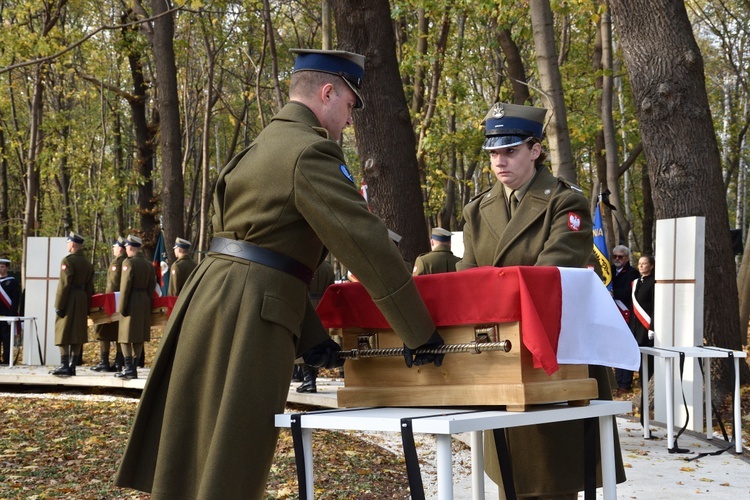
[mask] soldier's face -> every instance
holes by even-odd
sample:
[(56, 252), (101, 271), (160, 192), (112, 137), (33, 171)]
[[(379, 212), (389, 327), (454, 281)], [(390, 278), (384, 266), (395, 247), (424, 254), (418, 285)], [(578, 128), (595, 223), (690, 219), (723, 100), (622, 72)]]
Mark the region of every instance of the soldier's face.
[(535, 160), (538, 158), (541, 151), (541, 145), (535, 142), (530, 148), (528, 144), (523, 144), (506, 148), (490, 150), (489, 153), (491, 165), (494, 174), (500, 182), (511, 189), (518, 189), (531, 179), (536, 171), (535, 166)]
[(352, 90), (344, 85), (337, 92), (331, 84), (330, 89), (326, 93), (325, 110), (321, 125), (326, 128), (334, 140), (339, 141), (343, 130), (348, 126), (352, 124), (352, 112), (356, 103), (356, 96)]
[(113, 245), (112, 249), (114, 258), (115, 257), (117, 257), (121, 255), (123, 248), (118, 245)]
[(4, 264), (0, 264), (0, 276), (1, 276), (5, 277), (7, 274), (7, 269), (8, 271), (7, 265), (3, 263)]

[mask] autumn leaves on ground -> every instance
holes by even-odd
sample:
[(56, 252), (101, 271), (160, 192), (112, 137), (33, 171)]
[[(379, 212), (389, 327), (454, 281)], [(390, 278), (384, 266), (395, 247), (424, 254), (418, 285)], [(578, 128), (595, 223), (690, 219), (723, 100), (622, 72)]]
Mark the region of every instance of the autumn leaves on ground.
[[(135, 413), (137, 398), (119, 398), (91, 395), (72, 396), (70, 391), (56, 394), (5, 394), (1, 396), (0, 425), (0, 498), (143, 499), (149, 496), (113, 486), (112, 480)], [(316, 472), (316, 498), (328, 499), (407, 498), (405, 468), (398, 457), (348, 434), (321, 432), (314, 433), (314, 456), (328, 464)], [(281, 434), (267, 490), (269, 498), (297, 498), (296, 472), (291, 436), (287, 430)]]
[[(66, 390), (52, 394), (49, 387), (17, 388), (0, 386), (0, 499), (42, 499), (53, 498), (78, 499), (148, 499), (149, 495), (119, 488), (111, 483), (125, 445), (136, 410), (139, 392), (95, 391)], [(313, 434), (314, 457), (327, 465), (316, 470), (315, 499), (409, 499), (405, 468), (403, 459), (349, 434), (318, 431)], [(298, 498), (297, 483), (291, 434), (286, 430), (281, 432), (267, 490), (268, 499)], [(88, 343), (84, 358), (87, 364), (95, 363), (98, 358), (94, 352), (95, 343)], [(154, 346), (148, 346), (146, 362), (151, 364)]]

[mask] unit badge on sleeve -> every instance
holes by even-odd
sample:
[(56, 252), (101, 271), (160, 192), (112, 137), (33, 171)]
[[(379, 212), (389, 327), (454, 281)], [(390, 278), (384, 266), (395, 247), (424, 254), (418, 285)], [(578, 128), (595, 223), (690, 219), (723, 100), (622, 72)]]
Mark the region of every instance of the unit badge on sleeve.
[(575, 231), (579, 231), (581, 224), (581, 219), (579, 215), (574, 212), (568, 212), (568, 226), (570, 230)]

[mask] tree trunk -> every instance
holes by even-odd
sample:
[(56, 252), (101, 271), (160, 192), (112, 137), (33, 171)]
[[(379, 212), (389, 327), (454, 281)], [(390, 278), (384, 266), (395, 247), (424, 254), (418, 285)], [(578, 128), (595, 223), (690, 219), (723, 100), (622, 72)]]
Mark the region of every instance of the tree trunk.
[(513, 90), (513, 104), (523, 105), (530, 102), (530, 96), (527, 84), (527, 79), (523, 62), (518, 46), (512, 38), (510, 29), (503, 29), (498, 32), (497, 36), (499, 45), (505, 57), (507, 69), (507, 73), (510, 79)]
[[(389, 228), (402, 236), (400, 249), (406, 260), (413, 261), (419, 254), (428, 251), (427, 234), (415, 154), (416, 144), (396, 59), (395, 37), (392, 29), (389, 2), (385, 0), (334, 0), (333, 5), (340, 49), (361, 53), (367, 57), (363, 89), (363, 96), (366, 103), (365, 109), (355, 113), (355, 135), (363, 170), (363, 179), (367, 184), (371, 210), (384, 221)], [(377, 79), (378, 86), (370, 83)]]
[[(743, 337), (740, 333), (736, 277), (719, 153), (705, 86), (702, 57), (693, 34), (683, 1), (611, 0), (611, 7), (616, 29), (621, 38), (621, 47), (629, 75), (653, 192), (654, 209), (657, 218), (705, 216), (705, 261), (704, 334), (707, 344), (741, 350)], [(726, 394), (732, 384), (724, 364), (715, 363), (717, 399)], [(743, 364), (743, 379), (748, 377), (747, 365)]]
[(576, 182), (576, 171), (572, 153), (561, 76), (558, 64), (552, 11), (548, 0), (530, 0), (529, 4), (534, 36), (534, 42), (541, 86), (548, 99), (548, 103), (545, 107), (549, 109), (546, 131), (549, 146), (552, 169), (554, 174), (564, 178), (571, 182)]
[(426, 65), (428, 45), (428, 28), (430, 24), (429, 19), (423, 7), (416, 10), (418, 15), (417, 32), (417, 45), (415, 51), (415, 55), (416, 59), (412, 84), (413, 90), (411, 106), (411, 113), (414, 118), (415, 124), (415, 129), (419, 119), (419, 115), (422, 111), (424, 103), (424, 91), (426, 75)]
[(27, 248), (27, 239), (37, 235), (38, 223), (38, 203), (40, 192), (40, 174), (37, 159), (41, 151), (43, 143), (43, 133), (41, 129), (41, 123), (43, 114), (44, 84), (45, 65), (39, 63), (36, 67), (30, 111), (29, 138), (29, 149), (25, 168), (26, 184), (26, 198), (23, 231), (22, 270), (22, 283), (25, 283), (25, 279)]
[(5, 242), (10, 242), (9, 192), (8, 187), (8, 151), (3, 127), (0, 127), (0, 223), (2, 228), (0, 234), (0, 238)]
[[(152, 48), (156, 67), (160, 131), (162, 174), (162, 222), (164, 229), (166, 245), (170, 260), (174, 260), (174, 252), (171, 243), (182, 233), (184, 225), (184, 187), (181, 158), (181, 141), (177, 78), (173, 40), (174, 36), (174, 13), (163, 15), (172, 5), (171, 0), (151, 0), (152, 16), (160, 16), (153, 22), (153, 43)], [(155, 239), (158, 233), (154, 232), (151, 249), (155, 243)]]
[(601, 109), (602, 125), (605, 149), (607, 186), (610, 191), (610, 203), (616, 210), (610, 210), (611, 216), (612, 239), (609, 239), (610, 247), (627, 242), (630, 224), (624, 217), (623, 203), (620, 196), (619, 179), (619, 157), (613, 112), (614, 100), (613, 61), (611, 20), (608, 6), (601, 16), (602, 62), (603, 75), (602, 82), (602, 104)]
[[(143, 181), (139, 183), (137, 190), (137, 197), (140, 229), (144, 237), (149, 238), (158, 226), (155, 215), (156, 205), (153, 189), (153, 173), (155, 166), (155, 151), (157, 123), (149, 124), (147, 117), (148, 87), (144, 77), (142, 64), (143, 54), (138, 52), (137, 45), (128, 45), (128, 57), (133, 87), (133, 96), (127, 99), (130, 106), (136, 145), (133, 168), (141, 177)], [(126, 29), (123, 33), (123, 38), (127, 41), (129, 35)], [(158, 121), (159, 116), (156, 112), (153, 120)], [(129, 228), (123, 228), (125, 232)]]

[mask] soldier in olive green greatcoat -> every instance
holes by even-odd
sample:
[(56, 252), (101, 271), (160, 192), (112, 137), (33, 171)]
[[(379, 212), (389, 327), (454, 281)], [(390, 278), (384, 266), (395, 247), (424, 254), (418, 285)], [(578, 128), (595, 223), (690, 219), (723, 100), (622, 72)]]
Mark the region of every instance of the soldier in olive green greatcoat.
[(456, 271), (456, 264), (460, 259), (451, 252), (451, 232), (443, 228), (433, 228), (431, 235), (431, 251), (417, 257), (413, 270), (413, 275), (419, 275), (451, 272)]
[[(120, 347), (118, 343), (119, 322), (110, 322), (96, 325), (95, 330), (96, 338), (99, 342), (100, 352), (100, 360), (98, 364), (91, 368), (92, 371), (121, 371), (124, 361)], [(107, 272), (105, 293), (119, 292), (122, 269), (122, 263), (126, 260), (125, 247), (125, 239), (120, 236), (113, 242), (112, 250), (114, 259), (110, 262)], [(110, 343), (115, 342), (117, 352), (113, 368), (109, 361)]]
[(115, 377), (131, 379), (137, 378), (136, 362), (142, 352), (144, 343), (150, 340), (152, 301), (156, 285), (156, 276), (152, 263), (145, 258), (141, 252), (142, 240), (138, 236), (129, 235), (126, 241), (126, 250), (128, 258), (123, 262), (118, 310), (121, 316), (119, 323), (118, 340), (124, 355), (124, 370), (115, 374)]
[(278, 435), (273, 416), (284, 411), (295, 357), (302, 355), (307, 364), (332, 368), (343, 363), (335, 354), (339, 347), (329, 336), (309, 301), (308, 286), (313, 273), (329, 249), (361, 281), (395, 332), (405, 341), (407, 365), (443, 361), (440, 355), (414, 355), (414, 348), (443, 344), (402, 258), (392, 242), (382, 221), (369, 211), (347, 167), (339, 142), (343, 129), (352, 123), (352, 109), (362, 106), (359, 87), (364, 70), (364, 56), (340, 51), (295, 50), (297, 55), (290, 86), (290, 100), (249, 146), (222, 169), (214, 193), (213, 241), (209, 250), (180, 294), (161, 339), (160, 348), (144, 390), (128, 444), (115, 481), (119, 485), (152, 492), (152, 498), (263, 498)]
[(175, 242), (174, 249), (177, 260), (171, 265), (169, 278), (168, 293), (169, 296), (178, 296), (188, 278), (197, 265), (190, 255), (190, 251), (191, 245), (190, 241), (178, 237)]
[[(586, 267), (593, 250), (593, 225), (587, 200), (576, 186), (552, 175), (544, 164), (545, 156), (541, 142), (546, 109), (497, 103), (490, 110), (485, 119), (485, 140), (483, 148), (489, 152), (492, 169), (498, 181), (492, 188), (480, 194), (464, 208), (464, 256), (457, 266), (458, 270), (481, 266), (505, 266), (532, 265)], [(506, 433), (516, 491), (519, 497), (573, 499), (584, 486), (583, 421), (574, 421), (508, 429)], [(485, 433), (486, 469), (491, 478), (502, 485), (494, 441), (491, 433)], [(599, 399), (611, 399), (611, 370), (603, 367), (590, 367), (590, 372), (599, 382)], [(618, 440), (616, 442), (617, 483), (625, 480)], [(506, 498), (502, 486), (499, 498)]]
[(70, 376), (75, 375), (75, 358), (81, 356), (82, 347), (88, 340), (88, 316), (91, 298), (94, 290), (93, 279), (94, 274), (93, 267), (87, 258), (82, 248), (84, 239), (81, 235), (71, 232), (67, 238), (67, 247), (69, 254), (62, 259), (59, 282), (55, 302), (55, 310), (57, 317), (55, 323), (55, 344), (59, 346), (61, 355), (61, 365), (49, 373), (59, 376)]

